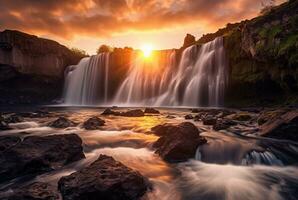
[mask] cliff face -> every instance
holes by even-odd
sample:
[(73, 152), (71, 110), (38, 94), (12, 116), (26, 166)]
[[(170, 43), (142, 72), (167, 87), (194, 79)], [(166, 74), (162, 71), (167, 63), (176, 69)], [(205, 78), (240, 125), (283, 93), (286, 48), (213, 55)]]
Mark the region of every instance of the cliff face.
[(225, 45), (230, 68), (229, 85), (228, 92), (226, 98), (226, 102), (228, 106), (239, 106), (243, 105), (247, 106), (264, 105), (289, 104), (296, 104), (298, 101), (298, 18), (298, 1), (291, 1), (275, 8), (270, 12), (264, 15), (248, 21), (244, 21), (226, 28), (222, 33), (224, 37)]
[(0, 92), (1, 96), (0, 103), (4, 105), (11, 104), (31, 104), (48, 103), (61, 95), (61, 91), (63, 87), (63, 76), (66, 66), (77, 63), (81, 58), (64, 46), (54, 41), (40, 38), (17, 31), (6, 30), (0, 33)]
[(50, 76), (59, 78), (63, 77), (63, 73), (66, 66), (77, 63), (80, 58), (76, 57), (69, 49), (62, 45), (54, 41), (45, 39), (39, 38), (35, 36), (16, 31), (4, 30), (6, 31), (0, 32), (0, 64), (5, 65), (9, 65), (13, 67), (17, 71), (23, 74), (29, 74)]

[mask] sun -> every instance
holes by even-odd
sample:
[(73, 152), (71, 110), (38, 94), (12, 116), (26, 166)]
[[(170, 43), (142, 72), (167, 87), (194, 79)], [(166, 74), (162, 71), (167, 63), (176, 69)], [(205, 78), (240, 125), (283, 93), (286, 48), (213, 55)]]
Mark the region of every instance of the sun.
[(141, 50), (143, 54), (144, 57), (147, 58), (151, 57), (153, 49), (153, 46), (150, 44), (146, 44), (142, 46)]

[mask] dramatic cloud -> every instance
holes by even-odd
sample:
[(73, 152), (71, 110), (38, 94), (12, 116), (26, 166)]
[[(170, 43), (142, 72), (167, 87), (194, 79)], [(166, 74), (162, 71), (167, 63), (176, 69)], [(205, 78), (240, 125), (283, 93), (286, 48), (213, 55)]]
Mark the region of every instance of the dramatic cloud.
[(80, 36), (102, 38), (117, 34), (122, 34), (128, 32), (134, 32), (159, 31), (193, 25), (202, 29), (206, 32), (222, 26), (228, 22), (233, 22), (252, 17), (257, 15), (264, 0), (87, 0), (83, 1), (81, 0), (0, 0), (0, 29), (15, 29), (35, 34), (68, 40)]

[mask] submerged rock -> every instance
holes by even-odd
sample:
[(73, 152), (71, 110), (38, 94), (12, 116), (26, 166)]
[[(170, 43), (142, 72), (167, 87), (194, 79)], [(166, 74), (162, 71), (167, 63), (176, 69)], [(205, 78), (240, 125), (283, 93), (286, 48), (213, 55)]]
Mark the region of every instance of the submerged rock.
[(122, 163), (118, 162), (111, 157), (104, 155), (100, 155), (98, 159), (89, 166), (83, 169), (68, 176), (63, 177), (59, 180), (58, 185), (59, 190), (60, 190), (64, 200), (95, 200), (99, 199), (110, 200), (136, 200), (141, 198), (151, 186), (147, 178), (143, 177), (140, 173), (123, 165)]
[(157, 148), (156, 153), (160, 155), (163, 159), (170, 162), (174, 162), (185, 161), (189, 159), (194, 157), (198, 146), (206, 143), (208, 141), (203, 137), (201, 137), (198, 128), (193, 124), (189, 122), (184, 122), (178, 125), (174, 125), (166, 124), (157, 126), (151, 129), (155, 134), (161, 136), (153, 145), (154, 148)]
[(280, 139), (285, 139), (292, 140), (297, 142), (298, 140), (298, 131), (297, 133), (298, 127), (298, 111), (294, 110), (296, 111), (291, 111), (284, 114), (276, 118), (269, 121), (261, 126), (261, 135), (268, 137)]
[(111, 110), (110, 108), (106, 108), (101, 115), (113, 115), (117, 112)]
[(155, 114), (159, 114), (161, 113), (157, 110), (153, 108), (145, 108), (144, 114), (145, 113)]
[(59, 117), (59, 118), (49, 123), (48, 126), (56, 128), (63, 128), (72, 127), (77, 125), (76, 123), (64, 117)]
[(34, 183), (19, 188), (13, 191), (13, 194), (3, 199), (10, 200), (56, 200), (60, 199), (59, 196), (57, 189), (54, 186), (47, 183), (38, 182), (34, 182)]
[(20, 142), (21, 142), (21, 139), (19, 137), (15, 136), (0, 136), (0, 153), (14, 146)]
[(185, 120), (194, 119), (194, 117), (190, 114), (187, 115), (186, 114), (184, 118), (187, 119)]
[(44, 172), (55, 169), (72, 162), (77, 161), (85, 157), (83, 152), (82, 141), (80, 137), (75, 134), (68, 134), (66, 135), (52, 135), (43, 137), (35, 136), (31, 136), (27, 137), (21, 142), (8, 149), (1, 154), (0, 159), (0, 182), (24, 175), (30, 174), (34, 174)]
[(98, 129), (105, 124), (105, 121), (95, 116), (88, 119), (88, 120), (83, 123), (83, 127), (88, 130), (94, 130)]

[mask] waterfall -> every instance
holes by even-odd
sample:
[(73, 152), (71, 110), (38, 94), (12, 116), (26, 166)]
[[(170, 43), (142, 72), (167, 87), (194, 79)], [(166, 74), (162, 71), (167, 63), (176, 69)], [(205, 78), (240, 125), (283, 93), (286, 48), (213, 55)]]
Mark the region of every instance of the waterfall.
[[(87, 105), (109, 104), (127, 106), (185, 106), (189, 107), (200, 106), (219, 106), (223, 105), (225, 88), (227, 83), (227, 68), (223, 43), (223, 38), (220, 37), (208, 43), (201, 45), (194, 45), (187, 48), (181, 54), (176, 50), (171, 50), (155, 51), (150, 59), (144, 58), (142, 54), (138, 51), (134, 51), (131, 55), (129, 68), (122, 80), (114, 76), (109, 78), (109, 73), (113, 73), (110, 69), (110, 58), (108, 53), (98, 55), (82, 59), (79, 64), (75, 66), (71, 66), (66, 70), (64, 100), (66, 104)], [(108, 89), (109, 81), (113, 81), (113, 88), (116, 84), (116, 92)], [(112, 101), (107, 97), (113, 97)]]
[(63, 95), (64, 103), (71, 105), (93, 105), (98, 103), (107, 101), (108, 95), (108, 77), (109, 57), (110, 53), (103, 53), (98, 55), (97, 55), (86, 58), (84, 58), (76, 65), (69, 66), (66, 70), (65, 81), (65, 85)]

